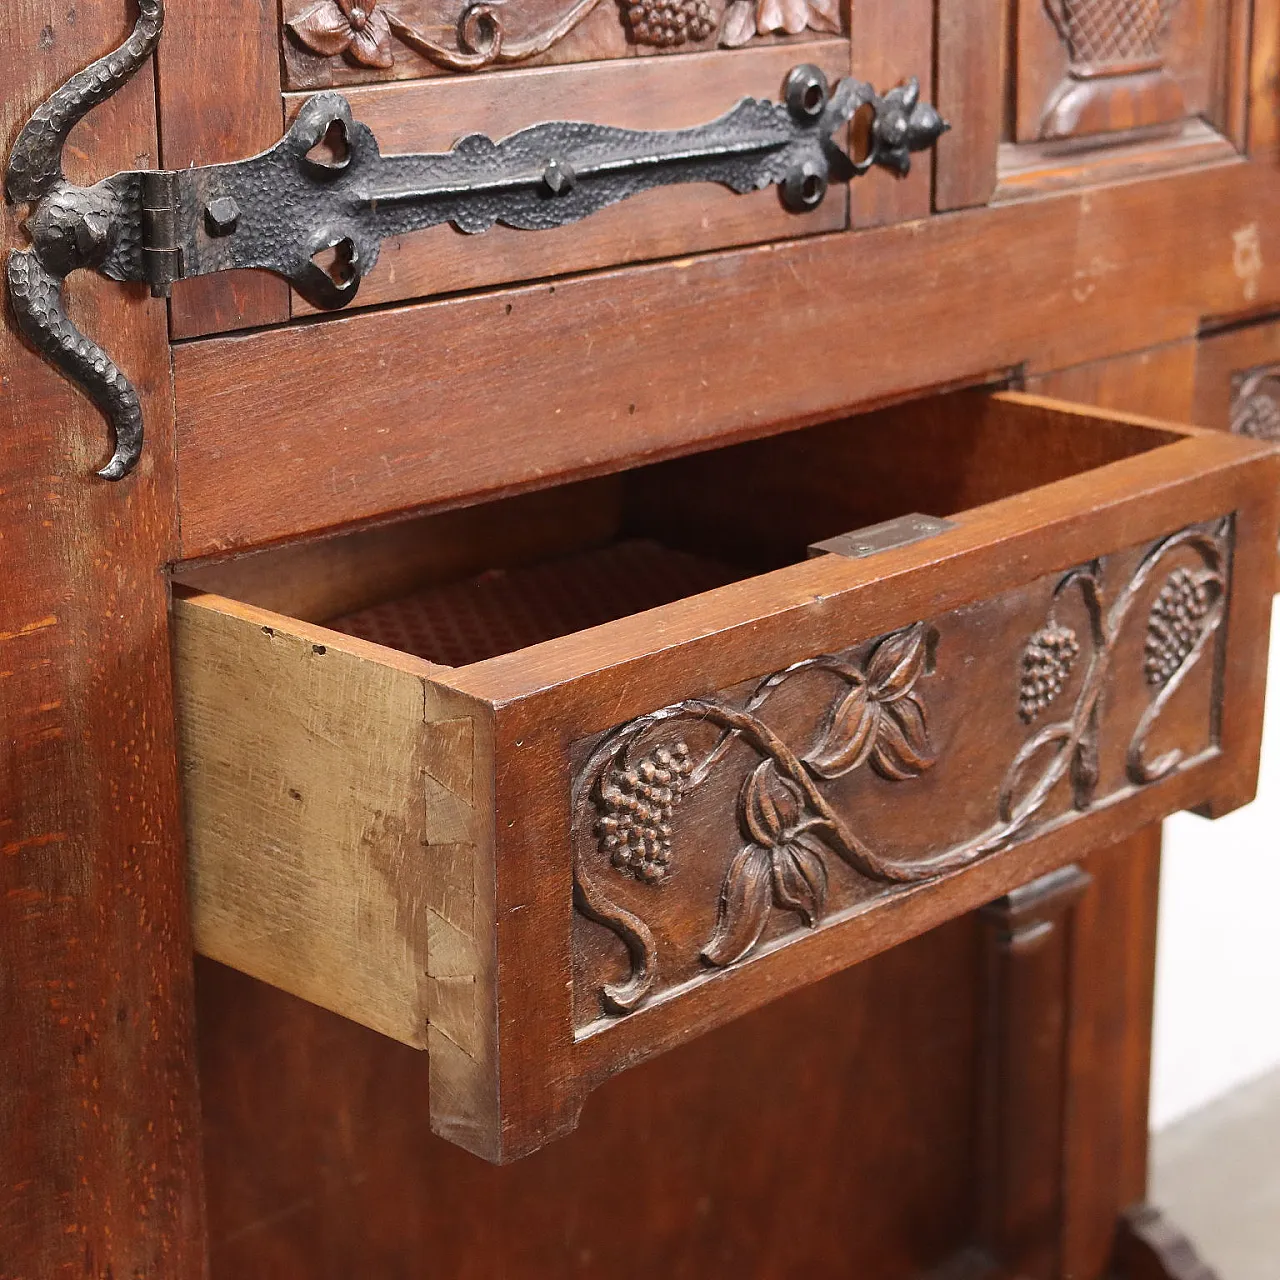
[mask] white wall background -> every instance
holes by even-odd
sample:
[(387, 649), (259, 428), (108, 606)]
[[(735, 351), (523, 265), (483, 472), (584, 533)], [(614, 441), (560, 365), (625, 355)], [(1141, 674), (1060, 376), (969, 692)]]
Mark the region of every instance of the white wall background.
[(1161, 887), (1150, 1124), (1157, 1130), (1239, 1085), (1280, 1067), (1280, 601), (1273, 612), (1269, 686), (1258, 800), (1212, 824), (1186, 813), (1166, 822)]

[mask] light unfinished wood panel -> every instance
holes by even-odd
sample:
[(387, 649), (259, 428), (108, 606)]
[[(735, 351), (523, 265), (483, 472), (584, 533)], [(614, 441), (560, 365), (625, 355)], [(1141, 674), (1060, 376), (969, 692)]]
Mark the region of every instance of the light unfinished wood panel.
[(326, 633), (281, 629), (278, 617), (213, 597), (176, 599), (174, 635), (196, 949), (326, 1008), (345, 1014), (414, 1047), (427, 1048), (429, 1024), (470, 1060), (486, 1057), (487, 1040), (482, 1002), (489, 967), (479, 938), (490, 938), (481, 864), (488, 864), (490, 808), (475, 763), (484, 758), (488, 729), (475, 704), (428, 681), (430, 666)]

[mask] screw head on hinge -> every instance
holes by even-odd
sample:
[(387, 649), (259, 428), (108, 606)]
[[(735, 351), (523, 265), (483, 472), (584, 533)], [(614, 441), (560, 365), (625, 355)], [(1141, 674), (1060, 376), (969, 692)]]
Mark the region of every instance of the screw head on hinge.
[(565, 195), (571, 193), (576, 185), (577, 178), (574, 170), (570, 164), (561, 157), (552, 155), (544, 164), (543, 183), (553, 195)]
[(206, 227), (211, 236), (228, 236), (236, 230), (240, 214), (240, 209), (235, 199), (229, 196), (221, 196), (213, 199), (206, 205), (205, 212)]
[(785, 101), (793, 117), (801, 121), (815, 121), (820, 118), (828, 103), (830, 94), (829, 83), (823, 71), (814, 64), (802, 64), (793, 68), (788, 74), (784, 88)]
[(781, 197), (786, 208), (794, 212), (804, 212), (814, 209), (822, 202), (828, 187), (828, 176), (823, 166), (811, 160), (806, 160), (790, 169), (781, 185)]

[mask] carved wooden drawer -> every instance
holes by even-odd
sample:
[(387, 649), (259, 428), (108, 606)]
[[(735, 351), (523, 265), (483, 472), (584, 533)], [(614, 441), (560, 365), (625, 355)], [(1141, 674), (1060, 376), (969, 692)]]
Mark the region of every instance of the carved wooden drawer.
[[(1273, 572), (1279, 459), (1261, 443), (1010, 394), (962, 393), (314, 546), (264, 553), (194, 577), (206, 590), (176, 600), (176, 646), (196, 935), (202, 952), (428, 1052), (433, 1127), (488, 1159), (515, 1158), (571, 1127), (586, 1093), (607, 1074), (977, 906), (1095, 845), (1188, 805), (1220, 813), (1249, 799), (1254, 788), (1267, 637), (1265, 593), (1241, 589)], [(808, 557), (808, 544), (917, 511), (946, 520), (942, 532), (877, 551), (875, 529)]]

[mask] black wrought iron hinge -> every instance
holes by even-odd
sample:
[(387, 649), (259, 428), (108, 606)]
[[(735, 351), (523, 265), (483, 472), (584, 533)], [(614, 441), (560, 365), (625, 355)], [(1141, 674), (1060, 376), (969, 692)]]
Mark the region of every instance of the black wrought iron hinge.
[[(156, 48), (163, 28), (163, 0), (139, 0), (139, 18), (126, 44), (75, 76), (35, 112), (15, 142), (6, 170), (5, 193), (10, 201), (34, 206), (26, 222), (32, 248), (11, 253), (6, 274), (14, 313), (29, 341), (98, 403), (115, 429), (115, 452), (98, 474), (113, 481), (127, 475), (140, 457), (144, 429), (138, 393), (101, 347), (74, 327), (63, 306), (62, 281), (76, 269), (91, 268), (119, 281), (146, 281), (156, 296), (166, 296), (175, 281), (235, 268), (259, 268), (282, 275), (314, 307), (333, 310), (350, 303), (385, 239), (448, 221), (462, 232), (481, 233), (496, 224), (537, 231), (568, 224), (644, 190), (675, 183), (710, 182), (744, 193), (777, 184), (785, 206), (799, 214), (819, 206), (831, 182), (846, 182), (877, 165), (904, 176), (912, 153), (932, 146), (948, 126), (920, 96), (915, 80), (882, 94), (849, 77), (830, 87), (820, 68), (802, 64), (788, 74), (780, 103), (745, 98), (717, 120), (685, 130), (640, 131), (567, 121), (540, 123), (497, 142), (477, 133), (462, 138), (448, 152), (382, 156), (372, 130), (354, 119), (347, 99), (335, 92), (318, 93), (307, 101), (278, 144), (251, 159), (199, 168), (121, 172), (85, 188), (68, 183), (62, 171), (62, 148), (75, 122), (122, 87)], [(839, 144), (848, 124), (863, 107), (869, 115), (864, 155), (854, 160)]]

